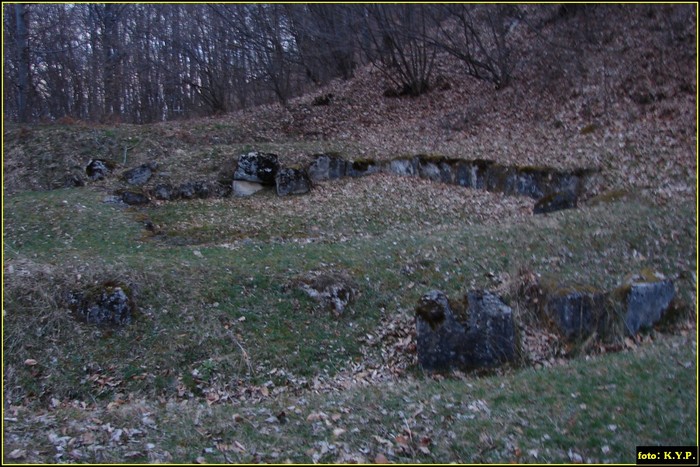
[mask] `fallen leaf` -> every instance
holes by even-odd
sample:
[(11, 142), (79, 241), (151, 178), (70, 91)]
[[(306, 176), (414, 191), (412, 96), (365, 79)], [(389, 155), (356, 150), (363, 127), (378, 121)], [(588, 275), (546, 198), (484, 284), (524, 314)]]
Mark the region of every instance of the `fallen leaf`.
[(375, 464), (386, 464), (390, 463), (386, 456), (384, 454), (380, 453), (375, 456), (374, 461)]
[(33, 366), (37, 365), (38, 362), (34, 359), (26, 359), (24, 362), (25, 365), (28, 366)]
[(20, 449), (15, 449), (8, 454), (9, 459), (20, 459), (26, 457), (26, 450)]

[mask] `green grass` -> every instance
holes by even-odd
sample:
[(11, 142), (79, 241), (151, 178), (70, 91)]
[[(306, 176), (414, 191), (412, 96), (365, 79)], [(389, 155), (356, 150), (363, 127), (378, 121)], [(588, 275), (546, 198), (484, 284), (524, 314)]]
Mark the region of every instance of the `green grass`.
[[(258, 404), (209, 405), (196, 400), (160, 403), (134, 399), (106, 407), (97, 405), (78, 411), (73, 405), (52, 410), (47, 426), (33, 426), (23, 419), (14, 424), (35, 434), (27, 456), (50, 461), (57, 451), (48, 434), (66, 426), (60, 434), (74, 440), (73, 448), (86, 462), (133, 462), (164, 461), (189, 464), (200, 457), (210, 463), (286, 462), (305, 463), (372, 462), (379, 453), (394, 462), (508, 463), (513, 462), (570, 463), (569, 450), (590, 463), (634, 463), (636, 445), (693, 445), (696, 434), (695, 362), (694, 341), (684, 338), (669, 338), (627, 352), (574, 361), (558, 367), (538, 370), (528, 369), (506, 375), (435, 380), (419, 378), (387, 383), (383, 386), (357, 387), (338, 393), (299, 397), (285, 396)], [(105, 424), (128, 433), (138, 430), (127, 443), (110, 440), (110, 434), (102, 428)], [(96, 444), (110, 448), (91, 452)], [(657, 384), (640, 383), (653, 377)], [(14, 449), (16, 445), (10, 442), (5, 451)], [(88, 433), (93, 444), (84, 443)]]
[[(145, 462), (159, 460), (190, 463), (200, 456), (211, 462), (291, 461), (298, 462), (372, 461), (379, 454), (400, 462), (568, 462), (569, 448), (590, 460), (628, 462), (636, 444), (693, 444), (696, 389), (692, 372), (677, 362), (694, 361), (695, 341), (675, 346), (672, 338), (636, 352), (574, 361), (550, 370), (508, 370), (501, 376), (433, 381), (414, 368), (396, 381), (314, 396), (314, 381), (331, 379), (355, 365), (384, 359), (382, 346), (367, 346), (364, 337), (380, 330), (383, 317), (410, 316), (420, 294), (437, 287), (455, 299), (470, 287), (493, 288), (492, 276), (528, 268), (549, 277), (610, 288), (630, 272), (652, 267), (672, 277), (689, 314), (693, 314), (694, 291), (695, 206), (684, 202), (670, 209), (635, 198), (541, 216), (522, 215), (525, 201), (517, 200), (496, 219), (485, 214), (503, 202), (497, 195), (479, 194), (484, 209), (470, 205), (468, 189), (435, 201), (428, 182), (411, 187), (403, 180), (392, 188), (371, 178), (326, 185), (306, 197), (278, 198), (272, 195), (172, 203), (140, 208), (122, 208), (103, 203), (104, 193), (94, 187), (20, 193), (5, 197), (4, 382), (6, 411), (30, 411), (38, 416), (6, 427), (6, 452), (31, 443), (25, 459), (55, 461), (57, 439), (49, 440), (39, 414), (50, 412), (50, 430), (67, 422), (71, 436), (86, 440), (95, 435), (108, 449), (90, 452), (89, 443), (77, 442), (80, 460)], [(134, 323), (122, 329), (96, 329), (75, 320), (65, 306), (64, 293), (109, 280), (135, 284), (139, 311)], [(336, 317), (290, 285), (301, 273), (336, 269), (347, 271), (360, 284), (360, 296), (343, 316)], [(128, 444), (109, 440), (110, 433), (89, 429), (91, 417), (116, 427), (140, 430)], [(148, 218), (164, 232), (153, 237), (142, 226)], [(207, 397), (223, 396), (228, 404), (208, 406)], [(674, 384), (640, 384), (652, 376)], [(324, 412), (329, 418), (307, 422), (309, 414)], [(285, 424), (271, 420), (284, 411)], [(76, 408), (72, 401), (85, 401), (87, 409)], [(398, 435), (411, 439), (407, 444), (395, 441)], [(242, 402), (260, 396), (263, 403)], [(143, 417), (155, 419), (155, 429)]]

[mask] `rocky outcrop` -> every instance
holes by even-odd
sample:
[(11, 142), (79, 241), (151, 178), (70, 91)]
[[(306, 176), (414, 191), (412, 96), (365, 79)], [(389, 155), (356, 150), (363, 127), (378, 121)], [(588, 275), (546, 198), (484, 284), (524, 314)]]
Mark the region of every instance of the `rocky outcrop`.
[[(655, 272), (643, 271), (626, 279), (621, 286), (611, 291), (602, 291), (589, 286), (566, 286), (556, 283), (541, 283), (532, 273), (517, 293), (519, 314), (517, 320), (508, 306), (492, 293), (478, 290), (468, 292), (461, 301), (452, 301), (441, 291), (433, 290), (421, 297), (415, 309), (418, 361), (422, 368), (429, 371), (468, 370), (493, 368), (526, 357), (529, 344), (525, 343), (533, 333), (554, 336), (554, 342), (564, 342), (569, 353), (611, 344), (614, 349), (628, 336), (634, 336), (641, 330), (651, 328), (662, 320), (671, 306), (674, 295), (673, 282)], [(541, 340), (535, 346), (541, 346)]]
[(589, 286), (568, 286), (556, 284), (540, 284), (538, 300), (545, 318), (553, 325), (557, 333), (570, 342), (578, 341), (594, 335), (602, 340), (611, 341), (618, 340), (626, 335), (633, 336), (643, 329), (651, 328), (662, 319), (668, 309), (675, 294), (674, 283), (656, 272), (647, 271), (640, 274), (632, 275), (624, 281), (622, 285), (611, 291), (602, 291)]
[(515, 329), (512, 310), (496, 296), (488, 292), (480, 291), (470, 291), (466, 296), (463, 310), (455, 312), (453, 306), (443, 292), (434, 290), (421, 297), (416, 308), (416, 321), (418, 360), (422, 368), (431, 371), (442, 371), (454, 369), (467, 370), (496, 367), (506, 362), (515, 360), (516, 355)]
[(307, 169), (310, 179), (315, 182), (350, 176), (356, 177), (381, 172), (407, 176), (415, 176), (441, 183), (457, 185), (468, 188), (481, 189), (508, 195), (527, 196), (538, 200), (534, 213), (542, 213), (577, 207), (578, 198), (586, 187), (588, 180), (597, 170), (579, 169), (564, 171), (546, 167), (514, 166), (507, 166), (485, 159), (467, 160), (428, 155), (420, 155), (409, 158), (401, 158), (380, 162), (369, 159), (345, 160), (337, 156), (318, 155)]
[(275, 178), (276, 186), (276, 192), (278, 196), (283, 196), (308, 193), (311, 188), (311, 182), (305, 170), (290, 168), (280, 168), (277, 173)]

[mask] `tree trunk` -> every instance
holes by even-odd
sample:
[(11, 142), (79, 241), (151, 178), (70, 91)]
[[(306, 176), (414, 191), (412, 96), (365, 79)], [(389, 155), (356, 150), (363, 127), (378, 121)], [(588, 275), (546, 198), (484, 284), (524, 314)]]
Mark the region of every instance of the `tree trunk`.
[(14, 4), (15, 11), (16, 29), (16, 45), (18, 73), (18, 121), (23, 123), (29, 121), (28, 103), (30, 84), (30, 58), (28, 42), (27, 17), (28, 12), (24, 4)]

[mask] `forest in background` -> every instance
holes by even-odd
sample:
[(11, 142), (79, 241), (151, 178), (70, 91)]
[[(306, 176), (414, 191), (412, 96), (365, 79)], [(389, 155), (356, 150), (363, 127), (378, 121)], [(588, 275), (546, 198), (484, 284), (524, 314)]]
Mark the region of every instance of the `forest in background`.
[[(545, 55), (575, 55), (580, 43), (593, 44), (605, 29), (595, 13), (597, 5), (532, 5), (298, 4), (18, 4), (3, 4), (4, 50), (4, 118), (19, 122), (69, 120), (104, 122), (145, 123), (220, 114), (276, 101), (286, 106), (289, 100), (336, 79), (349, 80), (360, 66), (371, 63), (378, 67), (396, 95), (419, 95), (441, 84), (434, 65), (440, 56), (449, 56), (459, 61), (465, 74), (494, 84), (495, 89), (505, 88), (524, 63)], [(682, 8), (653, 8), (670, 36), (681, 34), (692, 20), (692, 4), (687, 12)], [(558, 18), (579, 15), (579, 30), (553, 34), (545, 27)], [(526, 50), (514, 30), (525, 27), (539, 37), (537, 48)], [(542, 72), (551, 73), (552, 62)]]

